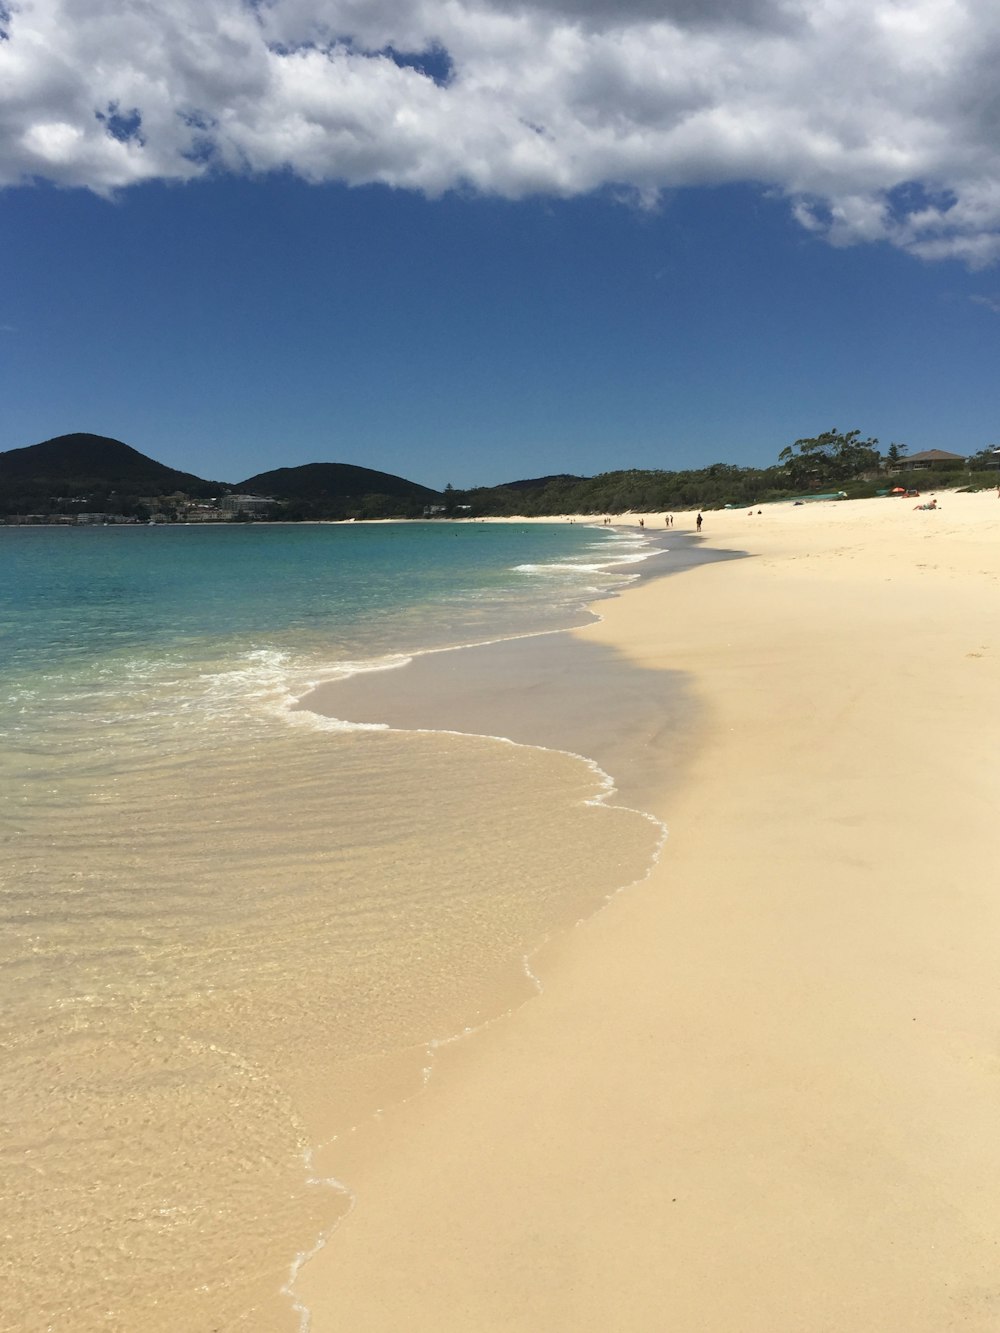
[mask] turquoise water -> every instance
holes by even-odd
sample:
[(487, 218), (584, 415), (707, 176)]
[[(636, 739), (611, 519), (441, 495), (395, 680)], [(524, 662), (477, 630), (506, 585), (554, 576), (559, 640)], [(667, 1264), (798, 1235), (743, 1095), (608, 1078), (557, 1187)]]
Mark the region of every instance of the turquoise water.
[(572, 609), (608, 582), (607, 566), (642, 547), (638, 540), (582, 525), (408, 524), (375, 525), (218, 525), (0, 529), (0, 649), (4, 669), (44, 670), (62, 662), (97, 661), (131, 652), (179, 650), (213, 658), (222, 642), (238, 653), (260, 644), (318, 643), (384, 645), (419, 610), (441, 623), (434, 634), (484, 623), (476, 608), (488, 607), (491, 624), (504, 607), (519, 614)]
[(317, 682), (400, 664), (422, 650), (526, 635), (586, 620), (585, 604), (625, 584), (652, 549), (643, 538), (568, 523), (553, 525), (436, 524), (0, 529), (0, 1126), (4, 1139), (0, 1187), (12, 1220), (0, 1258), (0, 1330), (194, 1329), (295, 1330), (302, 1321), (286, 1288), (293, 1265), (327, 1235), (347, 1205), (343, 1188), (311, 1179), (311, 1149), (378, 1105), (419, 1088), (432, 1043), (481, 1022), (531, 994), (525, 959), (538, 944), (644, 873), (660, 835), (645, 816), (604, 803), (607, 780), (579, 757), (472, 736), (354, 728), (293, 706)]
[(249, 697), (276, 697), (280, 689), (300, 690), (316, 672), (336, 673), (421, 648), (527, 632), (579, 620), (584, 601), (616, 587), (645, 549), (641, 540), (579, 525), (408, 524), (374, 525), (258, 525), (0, 529), (0, 697), (5, 706), (4, 727), (28, 734), (44, 731), (50, 721), (83, 727), (90, 707), (100, 715), (113, 692), (119, 712), (188, 715), (200, 706), (208, 715), (239, 712)]

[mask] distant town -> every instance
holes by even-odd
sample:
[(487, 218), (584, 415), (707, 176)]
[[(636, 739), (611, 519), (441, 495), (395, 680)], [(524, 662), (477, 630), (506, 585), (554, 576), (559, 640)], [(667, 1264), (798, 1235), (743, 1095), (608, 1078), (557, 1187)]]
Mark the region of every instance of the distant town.
[(2, 520), (8, 525), (50, 524), (77, 525), (196, 523), (224, 523), (266, 517), (279, 505), (275, 498), (235, 493), (207, 499), (196, 499), (179, 491), (161, 496), (139, 497), (136, 506), (137, 512), (93, 511), (79, 507), (88, 504), (88, 497), (53, 497), (59, 509), (53, 512), (10, 514)]

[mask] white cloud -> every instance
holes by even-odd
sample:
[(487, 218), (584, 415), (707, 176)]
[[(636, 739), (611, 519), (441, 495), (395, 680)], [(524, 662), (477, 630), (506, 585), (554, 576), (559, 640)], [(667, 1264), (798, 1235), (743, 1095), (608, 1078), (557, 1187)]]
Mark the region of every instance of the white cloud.
[(0, 0), (0, 165), (0, 185), (41, 179), (108, 192), (148, 178), (187, 179), (214, 170), (262, 172), (287, 168), (312, 181), (379, 182), (434, 194), (459, 187), (516, 198), (535, 193), (568, 196), (604, 186), (629, 189), (647, 202), (662, 189), (748, 180), (785, 193), (802, 225), (840, 246), (882, 240), (927, 259), (955, 257), (980, 267), (1000, 258), (1000, 96), (994, 73), (1000, 53), (1000, 9), (955, 0), (124, 0)]

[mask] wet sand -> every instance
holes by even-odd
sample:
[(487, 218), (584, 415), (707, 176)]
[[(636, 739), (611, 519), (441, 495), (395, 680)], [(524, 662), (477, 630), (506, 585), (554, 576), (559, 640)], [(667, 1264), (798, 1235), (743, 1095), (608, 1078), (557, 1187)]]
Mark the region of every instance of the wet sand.
[[(301, 701), (301, 708), (355, 723), (382, 724), (401, 730), (451, 731), (500, 737), (517, 743), (582, 755), (614, 777), (617, 802), (647, 811), (659, 795), (680, 781), (700, 724), (700, 705), (684, 671), (636, 663), (609, 640), (558, 631), (417, 655), (399, 669), (379, 670), (320, 685)], [(633, 587), (651, 578), (678, 577), (712, 560), (741, 558), (742, 552), (719, 552), (701, 547), (688, 536), (655, 533), (654, 544), (663, 548), (635, 569)], [(609, 602), (596, 601), (591, 619), (599, 620)]]
[(670, 826), (668, 845), (651, 875), (532, 959), (544, 990), (511, 1015), (439, 1051), (425, 1092), (330, 1145), (320, 1166), (351, 1184), (356, 1208), (296, 1283), (315, 1330), (628, 1330), (994, 1330), (1000, 1321), (997, 1013), (1000, 1009), (1000, 878), (993, 834), (1000, 795), (998, 699), (1000, 638), (1000, 502), (987, 495), (943, 497), (937, 514), (889, 500), (706, 515), (705, 541), (755, 556), (643, 583), (601, 607), (602, 622), (573, 633), (595, 664), (609, 650), (651, 674), (682, 682), (697, 705), (697, 725), (683, 744), (683, 781), (670, 781), (670, 753), (678, 750), (668, 701), (660, 725), (632, 731), (624, 747), (649, 810)]
[(617, 775), (617, 801), (644, 810), (653, 795), (681, 780), (701, 713), (683, 673), (631, 667), (611, 645), (579, 641), (559, 632), (421, 656), (399, 669), (375, 672), (320, 686), (303, 701), (302, 707), (355, 723), (385, 723), (400, 730), (447, 731), (504, 738), (525, 745), (570, 752), (594, 760), (604, 772)]

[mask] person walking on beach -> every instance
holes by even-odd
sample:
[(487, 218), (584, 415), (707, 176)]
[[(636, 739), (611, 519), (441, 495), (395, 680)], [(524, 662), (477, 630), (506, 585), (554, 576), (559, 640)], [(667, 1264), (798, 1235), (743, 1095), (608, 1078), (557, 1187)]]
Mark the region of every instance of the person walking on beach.
[(703, 518), (701, 512), (698, 512), (696, 520), (696, 529), (700, 534), (701, 528), (702, 530)]

